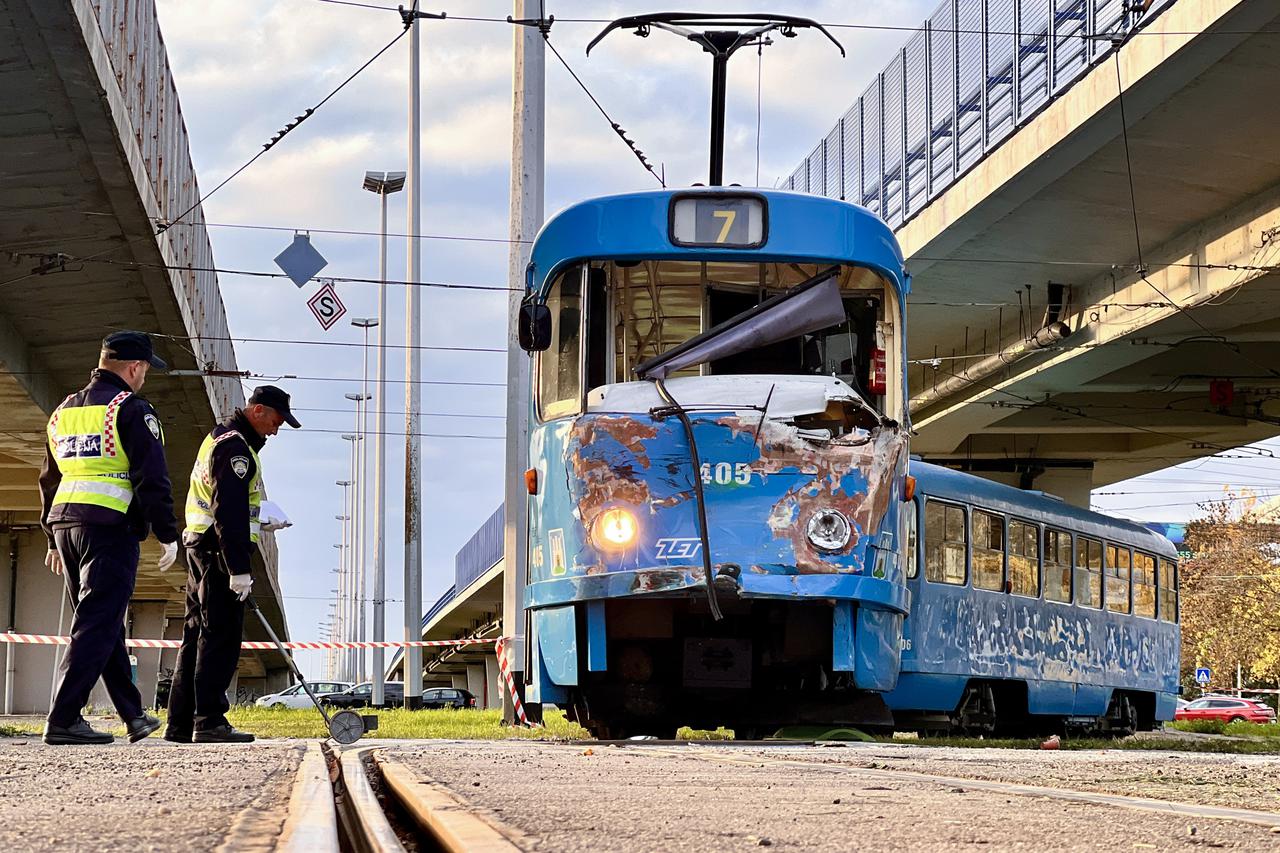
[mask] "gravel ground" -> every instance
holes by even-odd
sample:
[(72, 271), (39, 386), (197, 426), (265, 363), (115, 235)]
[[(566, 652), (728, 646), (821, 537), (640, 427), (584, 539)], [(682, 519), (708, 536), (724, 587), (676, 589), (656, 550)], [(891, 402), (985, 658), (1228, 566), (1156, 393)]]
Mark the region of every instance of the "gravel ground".
[(1280, 812), (1280, 756), (1119, 750), (1063, 751), (858, 745), (853, 748), (817, 748), (788, 756), (798, 759), (860, 767), (888, 769), (1108, 793), (1224, 807)]
[[(884, 850), (927, 851), (975, 846), (998, 850), (1183, 849), (1201, 846), (1280, 851), (1280, 834), (1258, 825), (967, 789), (962, 785), (888, 779), (855, 766), (858, 761), (888, 763), (882, 753), (909, 748), (834, 749), (698, 747), (681, 756), (682, 748), (616, 748), (508, 742), (479, 744), (455, 742), (388, 746), (387, 757), (411, 765), (423, 778), (439, 782), (489, 816), (509, 826), (526, 849), (565, 851), (659, 851), (749, 850), (764, 847), (810, 851)], [(1172, 762), (1197, 761), (1203, 756), (1147, 754), (1135, 758), (1152, 768)], [(810, 761), (849, 763), (842, 771), (794, 763)], [(950, 756), (967, 750), (938, 750)], [(1061, 753), (1048, 757), (1055, 765)]]
[(120, 738), (111, 746), (45, 746), (35, 737), (0, 738), (0, 849), (8, 853), (27, 851), (212, 851), (230, 836), (237, 850), (252, 850), (261, 842), (270, 847), (285, 819), (288, 799), (304, 747), (296, 742), (260, 742), (248, 745), (184, 745), (167, 743), (155, 736), (134, 745)]

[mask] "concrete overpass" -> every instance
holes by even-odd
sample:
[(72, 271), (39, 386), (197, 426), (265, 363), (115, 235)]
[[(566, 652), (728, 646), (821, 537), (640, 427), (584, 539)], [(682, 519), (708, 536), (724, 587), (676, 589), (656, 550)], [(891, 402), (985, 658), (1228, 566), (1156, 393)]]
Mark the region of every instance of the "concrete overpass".
[(1280, 71), (1280, 5), (1271, 0), (1159, 0), (1129, 12), (1114, 0), (946, 0), (784, 185), (861, 203), (885, 217), (895, 229), (914, 277), (908, 332), (915, 453), (1087, 505), (1089, 489), (1280, 433), (1280, 145), (1280, 115), (1267, 96)]
[[(46, 542), (37, 528), (40, 503), (35, 479), (44, 453), (44, 422), (64, 396), (83, 385), (105, 333), (131, 327), (160, 335), (158, 350), (174, 369), (236, 368), (216, 275), (179, 267), (213, 268), (212, 252), (199, 206), (183, 220), (194, 225), (156, 233), (156, 225), (196, 206), (199, 194), (180, 106), (151, 0), (0, 0), (0, 525), (11, 557), (0, 570), (0, 617), (22, 633), (64, 634), (71, 621), (59, 584), (42, 565)], [(179, 514), (198, 445), (211, 425), (243, 403), (243, 391), (233, 379), (151, 374), (144, 392), (161, 414)], [(158, 548), (152, 539), (143, 548), (140, 572), (126, 627), (133, 637), (181, 636), (183, 573), (180, 566), (163, 576), (154, 569)], [(47, 707), (54, 652), (47, 647), (19, 647), (6, 666), (6, 712), (42, 711)], [(283, 638), (287, 634), (278, 584), (275, 542), (267, 536), (255, 567), (259, 602)], [(240, 666), (241, 686), (259, 690), (288, 682), (283, 660), (276, 654), (245, 653)], [(161, 661), (158, 652), (138, 652), (138, 676), (145, 695), (153, 691)], [(247, 638), (259, 639), (260, 626), (248, 620)]]
[[(503, 596), (503, 537), (504, 511), (500, 506), (459, 551), (455, 560), (455, 577), (453, 585), (423, 616), (422, 640), (480, 639), (491, 641), (501, 636), (501, 619)], [(463, 688), (473, 692), (481, 708), (498, 708), (502, 705), (497, 661), (493, 641), (471, 646), (428, 648), (424, 650), (424, 685)], [(387, 680), (403, 680), (403, 650), (398, 650), (386, 668)]]

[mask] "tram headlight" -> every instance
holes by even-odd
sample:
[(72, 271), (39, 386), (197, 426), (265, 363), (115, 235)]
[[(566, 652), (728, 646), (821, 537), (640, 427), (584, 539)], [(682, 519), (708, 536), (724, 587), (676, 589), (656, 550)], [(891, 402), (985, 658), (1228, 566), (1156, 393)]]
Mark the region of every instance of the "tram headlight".
[(823, 508), (813, 513), (808, 522), (806, 529), (807, 538), (819, 551), (836, 552), (845, 548), (850, 541), (852, 529), (849, 521), (843, 513), (831, 508)]
[(634, 515), (628, 510), (616, 507), (607, 510), (597, 517), (594, 524), (594, 538), (598, 547), (611, 550), (619, 550), (630, 546), (635, 542), (638, 532), (638, 524)]

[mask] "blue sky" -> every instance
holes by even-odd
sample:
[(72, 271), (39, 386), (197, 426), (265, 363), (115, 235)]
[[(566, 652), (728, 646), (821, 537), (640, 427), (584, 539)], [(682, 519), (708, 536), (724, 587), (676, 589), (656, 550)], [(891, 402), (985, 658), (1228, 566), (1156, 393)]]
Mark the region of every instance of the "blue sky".
[[(160, 20), (202, 188), (213, 188), (302, 110), (314, 104), (400, 31), (397, 13), (312, 0), (158, 0)], [(274, 271), (272, 260), (303, 229), (330, 263), (320, 275), (376, 277), (377, 238), (320, 233), (320, 229), (376, 231), (378, 198), (360, 189), (364, 170), (403, 170), (406, 160), (407, 37), (203, 207), (219, 268)], [(423, 240), (422, 280), (500, 286), (506, 285), (511, 104), (511, 27), (504, 22), (450, 20), (426, 23), (423, 34), (423, 233), (494, 241)], [(241, 370), (351, 381), (284, 380), (305, 429), (283, 431), (262, 454), (269, 491), (296, 523), (280, 535), (281, 579), (292, 637), (315, 640), (335, 585), (342, 491), (335, 483), (349, 473), (348, 445), (338, 434), (352, 430), (354, 413), (344, 393), (359, 391), (360, 347), (245, 342), (235, 345)], [(788, 175), (906, 39), (903, 32), (839, 29), (848, 58), (814, 32), (774, 44), (762, 59), (744, 51), (731, 64), (725, 180), (753, 184), (757, 170), (757, 73), (760, 83), (759, 175), (762, 186)], [(705, 180), (709, 61), (682, 39), (661, 32), (643, 40), (617, 32), (585, 58), (583, 48), (601, 25), (559, 20), (551, 40), (614, 117), (675, 186)], [(502, 499), (503, 388), (427, 385), (423, 390), (424, 437), (424, 608), (450, 586), (455, 552)], [(551, 54), (547, 54), (546, 213), (582, 197), (656, 186)], [(338, 284), (349, 314), (324, 333), (304, 304), (318, 286), (223, 274), (219, 283), (235, 337), (358, 343), (362, 335), (348, 320), (376, 315), (376, 290), (367, 284)], [(1264, 487), (1267, 481), (1247, 462), (1208, 459), (1193, 472), (1172, 471), (1104, 489), (1132, 494), (1098, 496), (1097, 504), (1156, 519), (1183, 519), (1225, 482)], [(423, 289), (422, 343), (433, 346), (505, 347), (505, 293)], [(388, 386), (387, 511), (388, 636), (402, 637), (403, 383)], [(831, 22), (916, 26), (930, 13), (937, 0), (869, 0), (859, 3), (773, 1), (759, 11), (786, 11)], [(505, 354), (424, 352), (425, 379), (502, 383)], [(548, 1), (546, 10), (558, 18), (609, 18), (655, 10), (652, 3)], [(422, 6), (452, 15), (506, 19), (508, 4), (475, 0), (466, 4)], [(404, 343), (404, 287), (389, 287), (389, 344)], [(389, 278), (404, 278), (405, 240), (390, 240)], [(404, 194), (390, 197), (390, 232), (405, 232)], [(404, 378), (404, 349), (388, 351), (388, 379)], [(701, 2), (701, 11), (741, 11), (755, 4)], [(321, 674), (317, 652), (300, 658), (309, 675)], [(234, 226), (278, 226), (278, 232)]]

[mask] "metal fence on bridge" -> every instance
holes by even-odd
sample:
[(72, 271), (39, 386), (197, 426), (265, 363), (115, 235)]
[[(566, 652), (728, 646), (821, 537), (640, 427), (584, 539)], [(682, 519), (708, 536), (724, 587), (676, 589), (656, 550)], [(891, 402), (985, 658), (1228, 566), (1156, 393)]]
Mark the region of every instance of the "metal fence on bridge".
[(1158, 0), (1145, 11), (1131, 0), (945, 0), (782, 187), (847, 200), (866, 206), (895, 228), (911, 218), (991, 150), (1113, 50), (1113, 39), (1145, 24), (1178, 0)]

